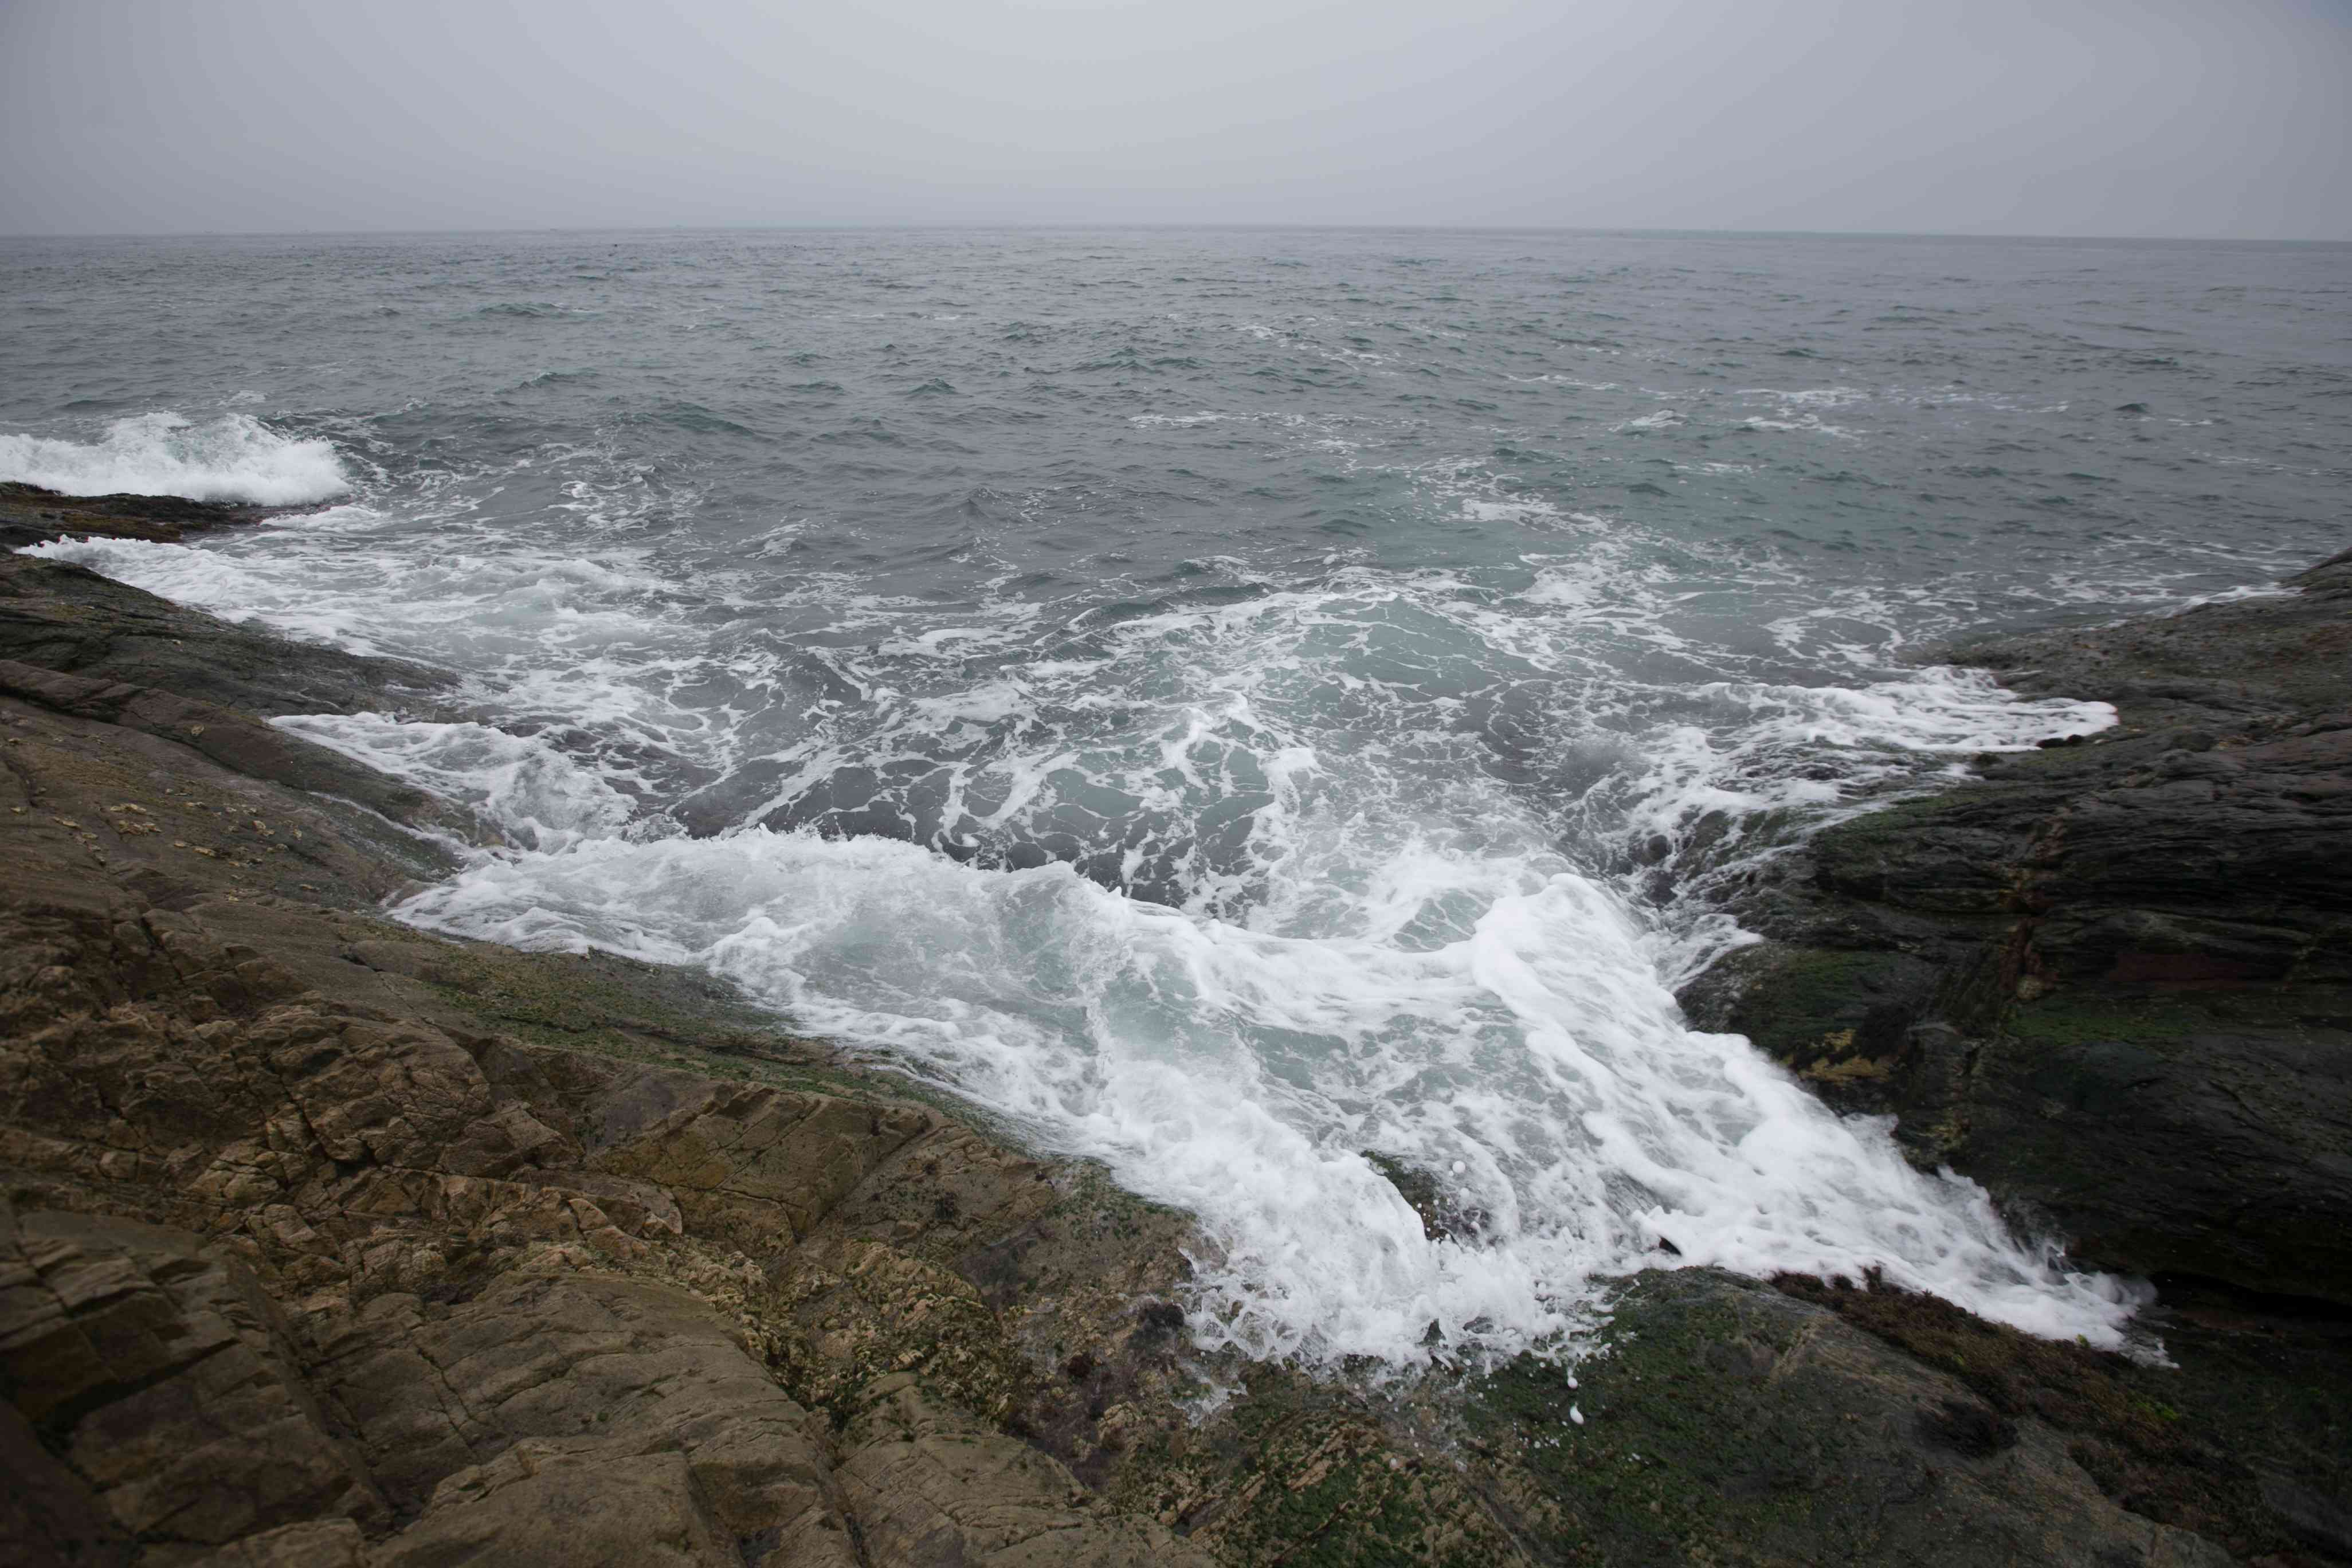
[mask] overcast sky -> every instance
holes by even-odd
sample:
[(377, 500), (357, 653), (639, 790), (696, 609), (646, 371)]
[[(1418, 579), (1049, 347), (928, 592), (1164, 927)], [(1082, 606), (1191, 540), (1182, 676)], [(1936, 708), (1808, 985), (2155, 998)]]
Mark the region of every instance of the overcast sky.
[(0, 0), (0, 232), (63, 234), (903, 222), (1291, 222), (2352, 238), (2352, 0)]

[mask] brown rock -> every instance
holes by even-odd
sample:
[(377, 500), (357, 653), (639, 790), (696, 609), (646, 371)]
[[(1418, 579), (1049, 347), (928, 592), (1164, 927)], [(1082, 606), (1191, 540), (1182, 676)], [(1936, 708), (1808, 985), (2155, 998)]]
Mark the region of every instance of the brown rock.
[(290, 1360), (277, 1314), (244, 1268), (205, 1255), (197, 1237), (119, 1220), (63, 1215), (0, 1213), (0, 1386), (126, 1534), (150, 1543), (223, 1544), (268, 1528), (332, 1513), (381, 1521), (384, 1504), (363, 1471), (331, 1433)]
[(1067, 1469), (1049, 1457), (927, 1398), (912, 1377), (903, 1373), (880, 1380), (865, 1392), (866, 1407), (845, 1436), (846, 1453), (839, 1475), (845, 1499), (860, 1521), (866, 1552), (873, 1563), (919, 1568), (956, 1563), (1118, 1568), (1206, 1563), (1206, 1557), (1174, 1540), (1156, 1524), (1087, 1507), (1088, 1494)]

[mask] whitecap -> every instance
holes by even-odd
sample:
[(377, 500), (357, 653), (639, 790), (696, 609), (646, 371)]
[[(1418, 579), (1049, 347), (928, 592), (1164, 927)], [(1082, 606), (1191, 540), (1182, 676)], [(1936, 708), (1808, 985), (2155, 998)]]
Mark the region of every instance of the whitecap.
[(289, 437), (245, 414), (229, 414), (200, 426), (172, 412), (157, 412), (113, 421), (100, 440), (89, 443), (26, 435), (0, 435), (0, 477), (75, 495), (165, 494), (195, 500), (294, 506), (326, 500), (349, 492), (352, 485), (334, 447), (325, 440)]

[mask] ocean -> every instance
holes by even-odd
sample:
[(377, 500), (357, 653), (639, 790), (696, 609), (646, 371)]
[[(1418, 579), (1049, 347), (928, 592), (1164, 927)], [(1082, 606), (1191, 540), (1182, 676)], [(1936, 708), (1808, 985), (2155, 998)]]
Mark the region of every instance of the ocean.
[[(1962, 778), (1969, 759), (2112, 723), (2102, 703), (2021, 700), (1931, 655), (1951, 638), (2154, 612), (2252, 592), (2342, 546), (2352, 405), (2352, 247), (1650, 234), (1140, 229), (793, 231), (0, 241), (0, 475), (77, 492), (146, 491), (318, 508), (183, 545), (77, 541), (37, 547), (182, 602), (340, 647), (428, 661), (458, 676), (463, 722), (374, 713), (285, 718), (289, 729), (472, 805), (506, 839), (392, 912), (436, 931), (702, 966), (804, 1030), (961, 1097), (1042, 1150), (1097, 1160), (1129, 1189), (1200, 1216), (1192, 1336), (1258, 1356), (1412, 1363), (1572, 1345), (1620, 1273), (1658, 1264), (1885, 1275), (2038, 1332), (2117, 1343), (2142, 1293), (2006, 1225), (1973, 1183), (1911, 1170), (1881, 1123), (1837, 1118), (1741, 1039), (1687, 1028), (1673, 988), (1744, 940), (1724, 893), (1824, 822)], [(1432, 1240), (1371, 1155), (1426, 1171), (1473, 1224)]]

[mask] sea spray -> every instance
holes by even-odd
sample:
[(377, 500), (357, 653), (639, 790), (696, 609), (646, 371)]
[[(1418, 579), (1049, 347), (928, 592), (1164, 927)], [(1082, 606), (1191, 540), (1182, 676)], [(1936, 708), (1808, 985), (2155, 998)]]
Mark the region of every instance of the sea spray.
[(200, 425), (170, 411), (116, 419), (99, 440), (88, 443), (27, 435), (0, 435), (0, 477), (79, 496), (121, 493), (176, 495), (202, 500), (285, 506), (323, 501), (350, 491), (351, 483), (341, 458), (330, 441), (287, 437), (244, 414), (227, 414)]

